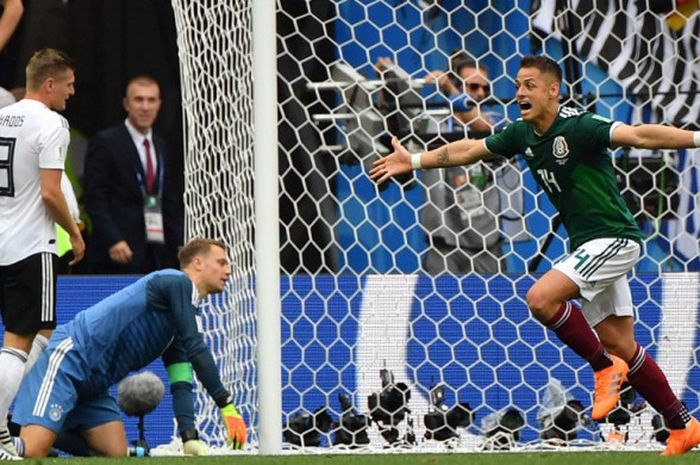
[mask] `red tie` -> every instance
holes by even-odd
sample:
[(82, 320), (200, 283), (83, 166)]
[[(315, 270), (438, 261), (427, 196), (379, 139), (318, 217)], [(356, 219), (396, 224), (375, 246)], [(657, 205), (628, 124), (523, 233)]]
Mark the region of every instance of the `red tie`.
[(153, 163), (151, 155), (150, 144), (149, 139), (144, 139), (143, 143), (145, 147), (146, 155), (146, 194), (152, 194), (155, 179), (155, 175)]

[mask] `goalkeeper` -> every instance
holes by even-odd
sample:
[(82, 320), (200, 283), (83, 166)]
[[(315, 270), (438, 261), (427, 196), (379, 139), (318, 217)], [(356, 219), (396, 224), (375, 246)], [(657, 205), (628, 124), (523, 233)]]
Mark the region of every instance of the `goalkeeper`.
[[(228, 433), (228, 442), (237, 448), (243, 447), (246, 439), (246, 425), (231, 401), (231, 395), (222, 384), (217, 367), (198, 329), (196, 314), (198, 301), (209, 294), (223, 291), (230, 274), (230, 267), (224, 244), (208, 239), (193, 239), (180, 250), (179, 257), (182, 271), (169, 269), (154, 272), (80, 313), (69, 323), (56, 329), (47, 348), (23, 382), (12, 419), (22, 426), (18, 451), (24, 457), (44, 457), (50, 452), (59, 432), (63, 429), (80, 431), (94, 455), (103, 456), (126, 456), (128, 446), (124, 428), (116, 402), (108, 393), (108, 388), (132, 371), (141, 369), (161, 355), (168, 366), (185, 361), (191, 363), (200, 381), (219, 407)], [(13, 458), (3, 451), (5, 460)]]
[[(461, 140), (425, 153), (410, 154), (394, 137), (392, 154), (375, 162), (370, 177), (381, 183), (396, 175), (407, 173), (413, 169), (443, 167), (470, 164), (495, 154), (511, 157), (522, 152), (533, 175), (560, 213), (569, 236), (571, 253), (540, 278), (528, 292), (527, 303), (533, 315), (590, 364), (595, 373), (595, 387), (592, 418), (602, 421), (616, 405), (625, 378), (663, 417), (671, 432), (663, 455), (680, 455), (700, 444), (700, 424), (674, 394), (663, 372), (634, 337), (634, 312), (627, 274), (639, 258), (642, 234), (620, 195), (608, 148), (629, 146), (652, 149), (700, 147), (700, 131), (693, 132), (656, 124), (630, 126), (589, 113), (558, 105), (562, 74), (558, 64), (545, 56), (528, 56), (523, 58), (515, 82), (517, 103), (522, 117), (500, 132), (481, 140)], [(582, 309), (573, 302), (577, 298), (581, 299)]]

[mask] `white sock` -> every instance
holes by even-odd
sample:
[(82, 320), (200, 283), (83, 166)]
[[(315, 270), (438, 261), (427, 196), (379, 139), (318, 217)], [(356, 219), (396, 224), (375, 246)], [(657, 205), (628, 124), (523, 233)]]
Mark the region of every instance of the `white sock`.
[(36, 334), (35, 338), (34, 338), (31, 350), (28, 356), (24, 371), (24, 377), (29, 372), (36, 362), (41, 354), (48, 346), (49, 341), (46, 337), (40, 334)]
[(23, 377), (25, 364), (28, 356), (26, 352), (18, 349), (5, 347), (0, 350), (0, 389), (0, 422), (6, 422), (7, 414), (10, 406), (16, 395)]

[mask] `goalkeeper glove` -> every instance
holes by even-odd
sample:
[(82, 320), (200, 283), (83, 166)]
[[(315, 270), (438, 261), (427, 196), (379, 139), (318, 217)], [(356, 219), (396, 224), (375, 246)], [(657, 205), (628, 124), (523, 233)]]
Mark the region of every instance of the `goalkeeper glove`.
[(221, 408), (222, 419), (227, 430), (227, 444), (231, 445), (235, 448), (238, 449), (242, 448), (245, 443), (246, 439), (247, 430), (245, 422), (232, 403)]

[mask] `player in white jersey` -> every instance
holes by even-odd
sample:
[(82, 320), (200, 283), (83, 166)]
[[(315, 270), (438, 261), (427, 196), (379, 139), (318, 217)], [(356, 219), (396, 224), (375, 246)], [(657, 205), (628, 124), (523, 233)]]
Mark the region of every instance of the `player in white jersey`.
[(53, 270), (57, 258), (56, 239), (56, 222), (69, 233), (74, 256), (73, 265), (83, 258), (85, 247), (79, 229), (72, 217), (61, 189), (61, 181), (69, 140), (68, 122), (55, 111), (64, 111), (67, 101), (74, 92), (74, 67), (71, 60), (62, 52), (52, 49), (42, 49), (32, 56), (26, 68), (26, 95), (24, 99), (12, 105), (0, 109), (0, 311), (5, 329), (3, 346), (0, 355), (0, 445), (12, 451), (5, 424), (8, 409), (16, 394), (26, 369), (36, 360), (46, 340), (38, 337), (43, 343), (33, 344), (38, 332), (47, 337), (56, 326), (55, 297), (56, 277)]

